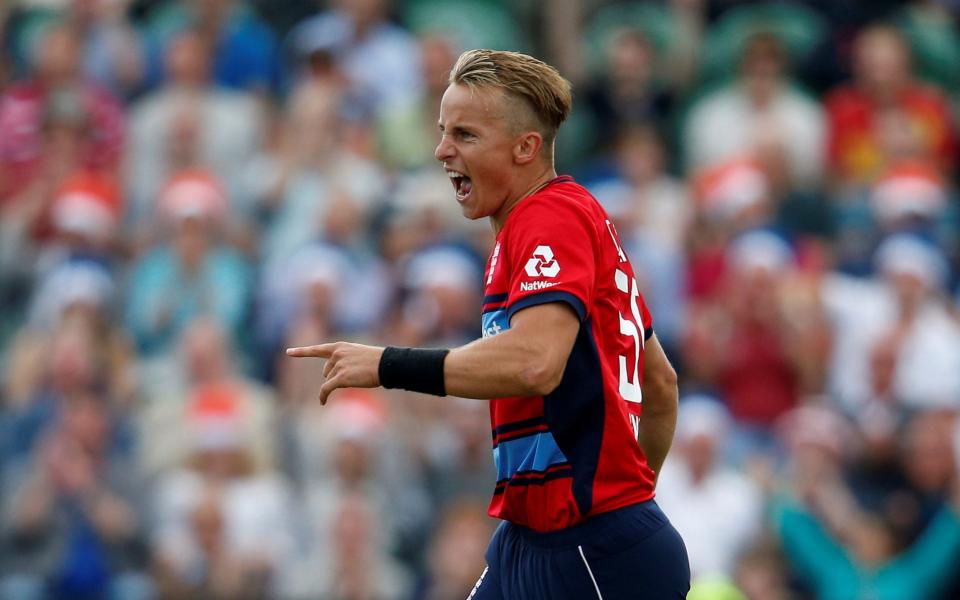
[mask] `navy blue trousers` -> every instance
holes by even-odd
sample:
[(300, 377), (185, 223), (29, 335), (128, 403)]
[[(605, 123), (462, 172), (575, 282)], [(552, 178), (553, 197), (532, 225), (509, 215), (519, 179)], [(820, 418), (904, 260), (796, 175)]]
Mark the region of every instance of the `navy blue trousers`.
[(486, 554), (487, 566), (468, 600), (672, 600), (685, 598), (690, 586), (689, 560), (683, 541), (655, 502), (651, 500), (592, 517), (572, 527), (557, 532), (541, 533), (507, 522), (501, 524), (492, 538)]

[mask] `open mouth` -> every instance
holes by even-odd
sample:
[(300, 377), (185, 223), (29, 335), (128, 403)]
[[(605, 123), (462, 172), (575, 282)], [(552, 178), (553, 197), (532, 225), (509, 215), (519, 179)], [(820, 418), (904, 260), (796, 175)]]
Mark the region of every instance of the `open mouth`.
[(469, 177), (462, 173), (451, 170), (447, 172), (456, 193), (457, 201), (461, 203), (465, 202), (472, 192), (472, 182)]

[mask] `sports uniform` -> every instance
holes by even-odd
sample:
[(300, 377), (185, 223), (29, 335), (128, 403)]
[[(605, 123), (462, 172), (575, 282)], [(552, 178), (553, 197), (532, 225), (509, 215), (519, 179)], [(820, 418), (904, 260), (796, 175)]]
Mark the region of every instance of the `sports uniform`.
[(559, 386), (546, 396), (497, 398), (489, 403), (497, 481), (488, 513), (503, 520), (487, 551), (488, 566), (471, 597), (477, 599), (582, 598), (683, 598), (689, 586), (689, 567), (682, 541), (653, 500), (655, 476), (636, 440), (641, 414), (641, 380), (644, 342), (652, 335), (651, 319), (613, 225), (599, 203), (570, 177), (556, 177), (515, 206), (499, 234), (487, 265), (482, 320), (484, 338), (510, 329), (510, 318), (520, 310), (543, 303), (566, 302), (582, 322)]

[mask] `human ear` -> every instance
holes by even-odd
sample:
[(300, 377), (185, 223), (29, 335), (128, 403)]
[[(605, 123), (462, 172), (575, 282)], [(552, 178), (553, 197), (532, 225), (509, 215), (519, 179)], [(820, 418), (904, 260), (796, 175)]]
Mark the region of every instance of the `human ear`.
[(521, 134), (516, 143), (513, 150), (514, 160), (517, 164), (524, 165), (530, 163), (539, 156), (543, 141), (541, 134), (535, 131), (530, 131)]

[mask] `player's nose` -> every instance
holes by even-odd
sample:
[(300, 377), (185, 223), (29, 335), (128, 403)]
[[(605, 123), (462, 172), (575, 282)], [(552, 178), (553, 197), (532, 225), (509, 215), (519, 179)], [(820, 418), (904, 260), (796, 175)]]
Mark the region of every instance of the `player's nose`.
[(447, 161), (453, 157), (454, 153), (453, 145), (446, 136), (442, 136), (435, 150), (435, 157), (438, 161), (443, 162)]

